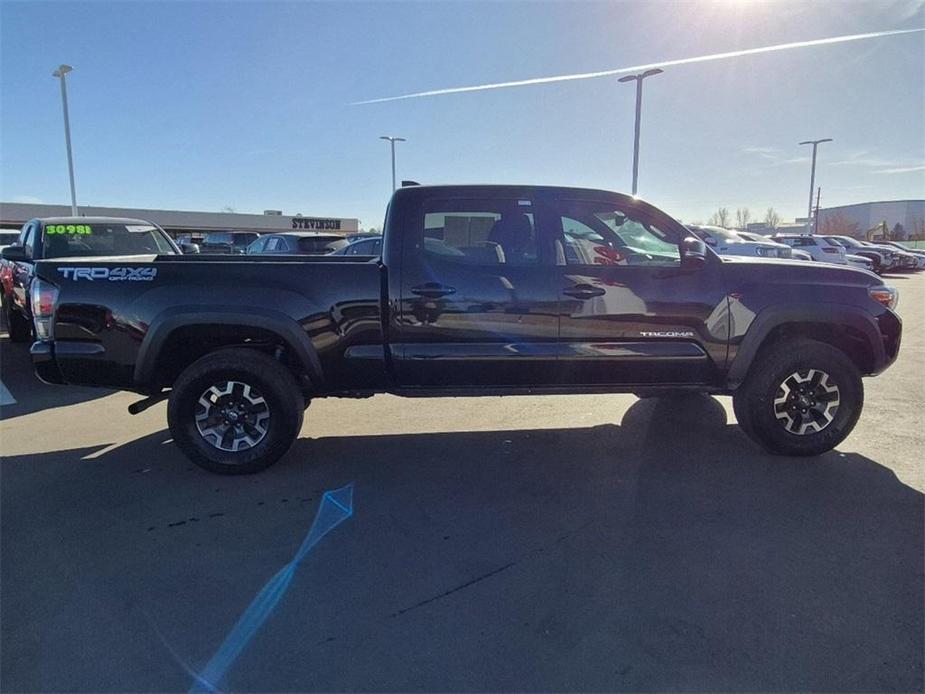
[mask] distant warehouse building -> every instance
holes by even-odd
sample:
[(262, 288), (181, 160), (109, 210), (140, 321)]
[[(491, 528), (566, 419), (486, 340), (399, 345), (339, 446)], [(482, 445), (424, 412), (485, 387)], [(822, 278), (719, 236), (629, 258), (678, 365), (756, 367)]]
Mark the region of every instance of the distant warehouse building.
[[(262, 214), (244, 214), (225, 212), (210, 212), (79, 206), (80, 216), (103, 216), (137, 218), (153, 222), (162, 227), (173, 236), (190, 236), (197, 238), (212, 231), (247, 231), (261, 233), (278, 232), (290, 230), (316, 230), (345, 235), (357, 233), (359, 229), (359, 220), (355, 218), (318, 217), (298, 214), (293, 216), (284, 215), (279, 211), (269, 210)], [(70, 206), (63, 205), (13, 203), (0, 203), (0, 227), (21, 227), (27, 220), (38, 217), (70, 216)]]
[(900, 200), (871, 202), (819, 209), (819, 232), (847, 234), (861, 238), (870, 230), (876, 228), (889, 230), (891, 236), (899, 240), (911, 238), (925, 238), (925, 200)]

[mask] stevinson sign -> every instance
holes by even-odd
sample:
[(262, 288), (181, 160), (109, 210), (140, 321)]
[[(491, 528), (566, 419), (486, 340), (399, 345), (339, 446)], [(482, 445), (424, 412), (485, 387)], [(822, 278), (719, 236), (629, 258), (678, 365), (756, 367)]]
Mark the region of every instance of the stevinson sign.
[(341, 230), (341, 219), (324, 219), (297, 217), (291, 217), (292, 229), (317, 230)]

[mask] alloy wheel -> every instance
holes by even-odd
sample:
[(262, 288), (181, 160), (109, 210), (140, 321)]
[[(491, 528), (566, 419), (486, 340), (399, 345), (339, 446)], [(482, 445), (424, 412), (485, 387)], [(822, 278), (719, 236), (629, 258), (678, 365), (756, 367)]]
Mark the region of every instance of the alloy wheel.
[(840, 403), (840, 391), (838, 386), (825, 371), (817, 369), (805, 369), (791, 374), (785, 378), (778, 388), (773, 404), (774, 413), (777, 420), (789, 433), (801, 436), (820, 432), (830, 425), (838, 410)]
[(237, 452), (252, 448), (261, 442), (266, 435), (270, 418), (270, 412), (267, 402), (257, 389), (248, 384), (237, 381), (222, 381), (211, 386), (202, 393), (197, 402), (195, 416), (196, 426), (202, 438), (214, 447), (222, 451)]

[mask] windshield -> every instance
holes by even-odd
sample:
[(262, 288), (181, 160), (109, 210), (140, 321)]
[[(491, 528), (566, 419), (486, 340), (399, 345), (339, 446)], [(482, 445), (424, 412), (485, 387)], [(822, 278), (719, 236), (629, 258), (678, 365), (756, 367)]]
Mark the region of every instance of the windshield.
[(50, 258), (88, 256), (137, 255), (146, 254), (176, 254), (176, 250), (167, 238), (163, 231), (151, 224), (127, 224), (102, 222), (100, 223), (66, 224), (45, 224), (43, 231), (43, 257)]

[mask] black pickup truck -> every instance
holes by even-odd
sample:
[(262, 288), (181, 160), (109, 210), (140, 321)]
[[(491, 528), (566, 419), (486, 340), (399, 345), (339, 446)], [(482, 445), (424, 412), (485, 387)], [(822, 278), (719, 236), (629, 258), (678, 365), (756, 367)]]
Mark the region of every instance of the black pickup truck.
[(283, 456), (301, 429), (304, 411), (313, 397), (363, 397), (382, 392), (420, 396), (625, 392), (654, 395), (693, 391), (732, 395), (741, 429), (767, 450), (786, 455), (815, 455), (833, 448), (849, 434), (862, 412), (862, 376), (881, 373), (897, 356), (902, 326), (893, 309), (898, 295), (870, 272), (831, 265), (716, 255), (674, 218), (637, 198), (598, 190), (527, 186), (408, 186), (395, 192), (387, 212), (381, 258), (350, 256), (146, 256), (38, 261), (31, 291), (38, 341), (30, 348), (37, 373), (46, 382), (116, 387), (148, 396), (129, 408), (135, 412), (168, 396), (168, 421), (175, 442), (196, 464), (219, 473), (254, 473)]

